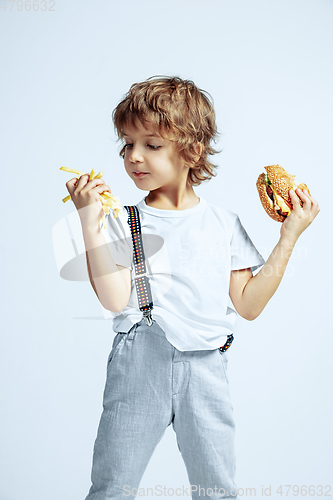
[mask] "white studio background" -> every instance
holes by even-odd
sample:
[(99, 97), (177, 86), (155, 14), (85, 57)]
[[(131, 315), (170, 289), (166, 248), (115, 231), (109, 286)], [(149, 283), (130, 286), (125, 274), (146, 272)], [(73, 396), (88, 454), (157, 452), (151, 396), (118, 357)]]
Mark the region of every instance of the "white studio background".
[[(59, 220), (73, 212), (75, 205), (60, 201), (68, 194), (64, 183), (73, 175), (58, 170), (62, 165), (87, 172), (93, 168), (105, 171), (104, 179), (124, 205), (137, 203), (148, 193), (138, 190), (125, 172), (111, 121), (111, 112), (132, 84), (154, 75), (175, 75), (191, 80), (213, 96), (221, 138), (217, 147), (224, 151), (213, 158), (220, 166), (217, 177), (194, 191), (212, 203), (236, 211), (257, 248), (267, 259), (279, 238), (280, 224), (270, 219), (261, 207), (254, 183), (265, 165), (278, 163), (308, 185), (322, 212), (299, 238), (281, 285), (261, 315), (252, 323), (238, 317), (235, 342), (229, 353), (229, 376), (236, 422), (237, 482), (240, 497), (250, 496), (245, 488), (256, 488), (256, 497), (281, 497), (275, 490), (284, 485), (316, 487), (316, 496), (296, 494), (309, 499), (333, 494), (332, 453), (332, 295), (331, 291), (332, 219), (331, 215), (333, 83), (332, 55), (333, 33), (333, 0), (157, 0), (97, 1), (34, 1), (35, 9), (28, 10), (30, 2), (2, 1), (0, 12), (1, 40), (1, 155), (2, 273), (6, 276), (2, 288), (1, 369), (1, 471), (0, 500), (84, 500), (89, 488), (92, 452), (101, 410), (107, 360), (114, 336), (111, 320), (106, 318), (89, 282), (70, 282), (59, 277), (52, 241), (52, 229)], [(171, 425), (156, 449), (141, 482), (141, 488), (188, 486), (187, 475)]]

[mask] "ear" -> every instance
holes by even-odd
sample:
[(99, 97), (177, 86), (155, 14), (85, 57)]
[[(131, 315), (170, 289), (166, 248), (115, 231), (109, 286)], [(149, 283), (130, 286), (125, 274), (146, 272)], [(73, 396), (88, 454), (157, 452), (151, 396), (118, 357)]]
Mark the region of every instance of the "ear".
[(195, 159), (195, 161), (198, 161), (200, 158), (202, 151), (203, 146), (202, 145), (200, 142), (197, 142), (193, 144), (193, 148), (197, 154), (198, 155)]

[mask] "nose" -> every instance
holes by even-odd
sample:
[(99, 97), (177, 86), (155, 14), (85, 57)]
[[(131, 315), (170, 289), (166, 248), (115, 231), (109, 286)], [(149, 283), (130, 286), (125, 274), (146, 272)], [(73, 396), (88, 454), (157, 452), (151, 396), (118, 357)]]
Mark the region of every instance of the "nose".
[(137, 146), (133, 146), (133, 148), (129, 157), (130, 162), (133, 163), (137, 163), (137, 162), (141, 163), (144, 161), (142, 155), (139, 150)]

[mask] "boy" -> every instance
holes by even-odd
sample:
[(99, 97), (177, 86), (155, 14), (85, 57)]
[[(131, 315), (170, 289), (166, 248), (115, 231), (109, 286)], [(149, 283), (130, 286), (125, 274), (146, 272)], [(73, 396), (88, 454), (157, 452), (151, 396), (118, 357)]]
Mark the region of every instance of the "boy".
[[(103, 212), (98, 193), (111, 190), (101, 178), (88, 181), (88, 175), (69, 181), (66, 185), (80, 216), (87, 255), (87, 263), (90, 281), (102, 305), (115, 314), (113, 328), (116, 333), (107, 364), (107, 377), (103, 399), (103, 410), (94, 447), (91, 488), (85, 500), (121, 499), (135, 494), (154, 450), (171, 422), (176, 433), (178, 446), (187, 470), (192, 498), (238, 498), (235, 482), (234, 422), (227, 375), (228, 352), (221, 349), (233, 331), (237, 313), (249, 321), (258, 317), (278, 287), (297, 239), (319, 212), (318, 203), (310, 196), (300, 191), (290, 193), (294, 210), (281, 226), (280, 239), (266, 263), (253, 244), (236, 214), (226, 209), (214, 206), (195, 194), (193, 187), (215, 176), (215, 167), (206, 157), (217, 152), (210, 145), (217, 135), (213, 105), (205, 93), (191, 82), (175, 77), (152, 78), (133, 86), (113, 112), (113, 121), (119, 137), (124, 143), (121, 151), (126, 171), (139, 189), (150, 193), (137, 204), (153, 302), (152, 325), (146, 324), (139, 309), (133, 266), (133, 246), (125, 208), (116, 219), (107, 215), (107, 230), (102, 229), (101, 219)], [(261, 266), (261, 270), (253, 278), (253, 271)]]

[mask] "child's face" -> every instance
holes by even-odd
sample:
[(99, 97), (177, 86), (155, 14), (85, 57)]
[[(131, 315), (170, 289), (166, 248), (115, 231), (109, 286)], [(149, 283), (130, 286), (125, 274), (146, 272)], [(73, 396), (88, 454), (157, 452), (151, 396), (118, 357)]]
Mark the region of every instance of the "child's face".
[[(188, 176), (189, 168), (184, 166), (184, 163), (177, 153), (175, 143), (154, 133), (153, 128), (146, 128), (137, 120), (136, 124), (137, 128), (132, 127), (123, 129), (124, 137), (126, 144), (124, 162), (127, 173), (132, 178), (139, 189), (150, 191), (162, 188), (177, 188), (182, 185), (185, 186)], [(144, 172), (147, 174), (137, 177), (134, 172)]]

